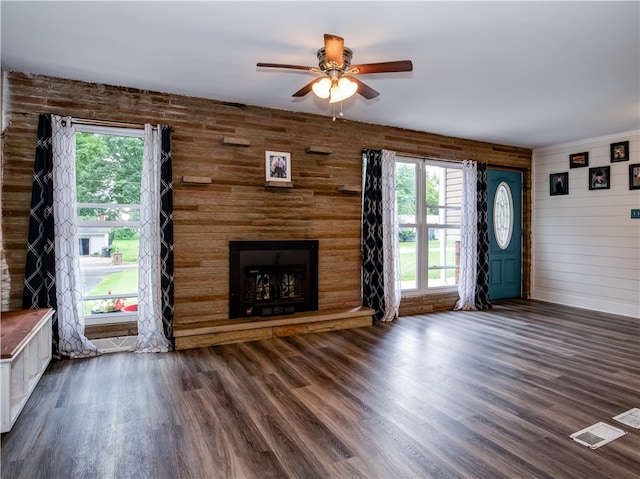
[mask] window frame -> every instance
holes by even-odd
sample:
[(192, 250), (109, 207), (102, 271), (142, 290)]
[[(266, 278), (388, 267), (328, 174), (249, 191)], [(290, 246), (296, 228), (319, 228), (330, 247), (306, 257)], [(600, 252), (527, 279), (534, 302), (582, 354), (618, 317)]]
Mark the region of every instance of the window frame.
[[(120, 209), (141, 210), (141, 204), (92, 203), (79, 203), (76, 190), (76, 219), (78, 228), (98, 228), (103, 229), (107, 232), (114, 228), (140, 228), (140, 220), (110, 220), (98, 221), (81, 219), (78, 215), (79, 208), (93, 208)], [(128, 128), (78, 124), (75, 128), (74, 138), (79, 133), (85, 133), (123, 137), (138, 138), (144, 141), (144, 130), (137, 128)], [(86, 326), (91, 326), (123, 323), (137, 321), (137, 312), (124, 312), (120, 311), (115, 313), (106, 312), (95, 315), (91, 314), (83, 314), (84, 321)], [(91, 301), (103, 299), (113, 299), (114, 295), (103, 294), (99, 295), (87, 295), (82, 290), (82, 305), (86, 301)], [(139, 298), (139, 285), (137, 292), (118, 292), (118, 297)]]
[[(427, 166), (462, 170), (463, 165), (457, 162), (428, 158), (422, 158), (404, 157), (400, 153), (396, 157), (396, 163), (413, 164), (416, 172), (415, 183), (416, 201), (414, 222), (401, 222), (398, 214), (398, 230), (405, 228), (414, 228), (416, 232), (416, 277), (415, 288), (401, 288), (401, 296), (407, 297), (457, 291), (458, 284), (429, 286), (429, 272), (436, 270), (446, 270), (457, 269), (457, 267), (441, 266), (429, 268), (429, 229), (457, 230), (461, 235), (461, 224), (429, 223), (428, 208), (437, 208), (441, 210), (461, 210), (461, 206), (446, 205), (446, 191), (440, 190), (440, 198), (445, 198), (444, 205), (440, 200), (438, 205), (428, 205), (426, 194), (426, 178)], [(446, 254), (446, 245), (442, 254)]]

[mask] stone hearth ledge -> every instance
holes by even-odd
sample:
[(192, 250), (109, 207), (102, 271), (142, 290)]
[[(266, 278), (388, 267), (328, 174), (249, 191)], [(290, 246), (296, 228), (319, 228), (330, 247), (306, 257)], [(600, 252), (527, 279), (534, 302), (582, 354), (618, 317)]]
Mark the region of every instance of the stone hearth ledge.
[(302, 334), (371, 326), (373, 322), (374, 309), (360, 306), (355, 308), (347, 309), (330, 309), (319, 311), (310, 311), (280, 316), (241, 318), (183, 325), (176, 325), (174, 329), (175, 349), (186, 349), (241, 342), (251, 341)]

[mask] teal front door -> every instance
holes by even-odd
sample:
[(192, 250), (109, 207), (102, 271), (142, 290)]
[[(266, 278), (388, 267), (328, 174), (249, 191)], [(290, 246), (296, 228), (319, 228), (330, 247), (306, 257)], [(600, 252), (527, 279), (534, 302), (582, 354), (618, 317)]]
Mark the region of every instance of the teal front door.
[(521, 173), (497, 170), (488, 170), (487, 175), (488, 203), (489, 255), (489, 291), (491, 300), (517, 297), (521, 297), (522, 285), (522, 178)]

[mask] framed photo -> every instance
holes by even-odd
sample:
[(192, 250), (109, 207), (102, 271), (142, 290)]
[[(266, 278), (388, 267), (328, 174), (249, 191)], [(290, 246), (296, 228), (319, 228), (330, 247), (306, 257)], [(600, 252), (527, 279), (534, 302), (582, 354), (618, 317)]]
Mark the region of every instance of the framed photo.
[(589, 169), (589, 190), (610, 189), (610, 166), (605, 166), (603, 167), (594, 167)]
[(570, 154), (570, 168), (575, 168), (584, 167), (588, 166), (589, 162), (589, 152), (581, 152), (583, 153)]
[(568, 175), (567, 171), (562, 173), (550, 174), (550, 196), (565, 195), (569, 193)]
[(286, 152), (265, 151), (265, 163), (266, 181), (271, 182), (291, 182), (291, 153)]
[(620, 162), (629, 160), (629, 141), (625, 141), (621, 142), (613, 143), (610, 146), (610, 160), (613, 164), (613, 162)]
[(629, 189), (631, 190), (640, 189), (640, 163), (634, 164), (629, 165)]

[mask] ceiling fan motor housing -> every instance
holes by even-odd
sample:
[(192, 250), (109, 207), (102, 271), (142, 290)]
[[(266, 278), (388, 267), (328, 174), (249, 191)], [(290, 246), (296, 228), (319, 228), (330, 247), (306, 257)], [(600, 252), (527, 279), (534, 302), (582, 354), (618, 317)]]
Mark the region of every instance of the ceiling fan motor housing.
[(342, 60), (342, 64), (337, 64), (334, 62), (327, 62), (326, 53), (326, 49), (322, 48), (317, 51), (317, 57), (319, 62), (319, 66), (321, 71), (325, 72), (333, 70), (337, 70), (341, 72), (345, 71), (350, 67), (351, 63), (352, 55), (352, 51), (348, 48), (344, 47), (343, 50)]

